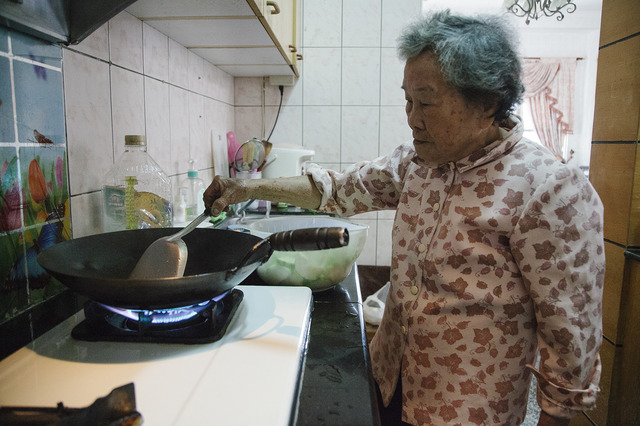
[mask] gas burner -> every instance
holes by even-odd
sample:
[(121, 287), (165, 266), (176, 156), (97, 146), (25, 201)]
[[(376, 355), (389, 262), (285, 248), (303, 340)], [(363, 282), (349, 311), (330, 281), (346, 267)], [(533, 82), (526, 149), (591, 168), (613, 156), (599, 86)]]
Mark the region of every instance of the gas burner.
[(154, 310), (140, 310), (120, 308), (102, 304), (97, 304), (114, 313), (125, 317), (134, 322), (140, 322), (146, 324), (150, 324), (154, 326), (164, 325), (171, 326), (178, 323), (184, 323), (190, 319), (198, 316), (202, 311), (206, 311), (213, 304), (215, 304), (224, 298), (229, 292), (224, 293), (209, 300), (189, 306)]
[(156, 310), (132, 310), (109, 306), (91, 301), (87, 302), (84, 307), (85, 319), (73, 329), (72, 336), (78, 340), (97, 341), (109, 341), (171, 343), (185, 343), (189, 344), (206, 343), (217, 341), (223, 336), (243, 297), (242, 291), (234, 289), (226, 293), (204, 302), (185, 307)]

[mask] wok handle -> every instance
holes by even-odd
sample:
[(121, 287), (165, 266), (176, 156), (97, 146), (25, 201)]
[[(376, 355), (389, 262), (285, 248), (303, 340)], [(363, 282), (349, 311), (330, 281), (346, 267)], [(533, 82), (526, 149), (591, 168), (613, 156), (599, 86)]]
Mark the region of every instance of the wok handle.
[(265, 244), (269, 244), (270, 248), (269, 253), (262, 261), (267, 261), (273, 250), (286, 251), (303, 251), (320, 250), (343, 247), (348, 245), (349, 241), (349, 234), (347, 228), (335, 227), (329, 227), (325, 228), (309, 228), (278, 232), (273, 234), (257, 243), (241, 260), (236, 267), (229, 270), (227, 279), (236, 273), (240, 268), (244, 267), (252, 256), (259, 248)]
[(343, 247), (348, 245), (349, 241), (349, 234), (347, 228), (337, 227), (326, 227), (322, 228), (310, 228), (291, 230), (275, 233), (269, 236), (268, 240), (273, 250), (284, 251), (301, 251), (320, 250)]

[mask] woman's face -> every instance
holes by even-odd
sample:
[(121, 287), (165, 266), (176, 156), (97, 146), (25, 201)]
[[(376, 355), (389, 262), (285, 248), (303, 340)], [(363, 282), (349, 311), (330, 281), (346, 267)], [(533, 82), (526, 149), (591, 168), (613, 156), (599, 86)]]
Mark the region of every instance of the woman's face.
[(403, 86), (405, 93), (408, 123), (413, 132), (414, 145), (417, 155), (425, 161), (434, 166), (464, 158), (484, 146), (499, 138), (498, 126), (493, 126), (493, 109), (488, 109), (481, 105), (471, 105), (448, 83), (444, 80), (435, 55), (428, 52), (408, 60), (405, 66)]

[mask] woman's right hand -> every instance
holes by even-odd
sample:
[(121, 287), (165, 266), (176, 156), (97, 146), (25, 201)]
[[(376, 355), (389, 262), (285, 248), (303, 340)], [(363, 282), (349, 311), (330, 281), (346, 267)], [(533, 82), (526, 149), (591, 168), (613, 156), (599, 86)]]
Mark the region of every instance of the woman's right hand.
[(224, 211), (228, 211), (230, 205), (243, 202), (248, 200), (247, 192), (245, 187), (240, 179), (226, 178), (217, 175), (204, 193), (203, 198), (206, 209), (215, 217), (219, 216)]

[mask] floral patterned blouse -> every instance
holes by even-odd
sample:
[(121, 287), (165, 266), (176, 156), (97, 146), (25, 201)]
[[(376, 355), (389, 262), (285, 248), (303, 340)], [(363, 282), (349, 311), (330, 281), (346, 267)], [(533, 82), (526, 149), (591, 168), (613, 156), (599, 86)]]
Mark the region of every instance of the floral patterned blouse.
[[(603, 207), (597, 194), (581, 171), (560, 163), (548, 150), (522, 137), (522, 124), (512, 116), (503, 138), (464, 159), (431, 169), (417, 157), (411, 142), (399, 146), (388, 156), (356, 164), (339, 174), (310, 164), (308, 172), (323, 195), (321, 209), (347, 216), (380, 209), (395, 209), (390, 287), (383, 318), (371, 345), (373, 373), (387, 405), (401, 377), (403, 396), (403, 421), (416, 424), (520, 424), (525, 418), (531, 373), (538, 378), (538, 403), (545, 412), (563, 418), (594, 406), (600, 377), (599, 349), (602, 337), (602, 293), (605, 269), (603, 234)], [(539, 367), (534, 368), (539, 353)]]

